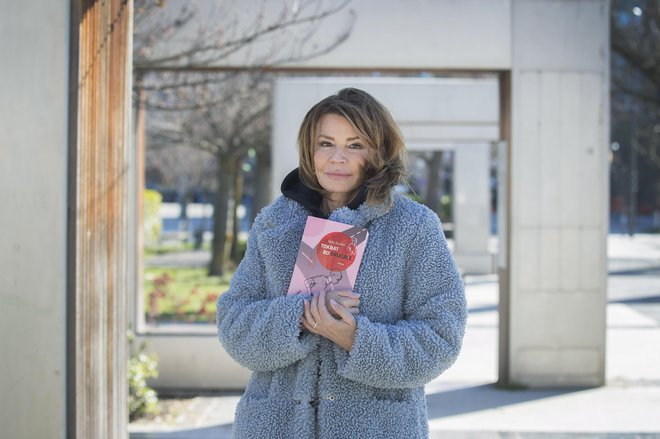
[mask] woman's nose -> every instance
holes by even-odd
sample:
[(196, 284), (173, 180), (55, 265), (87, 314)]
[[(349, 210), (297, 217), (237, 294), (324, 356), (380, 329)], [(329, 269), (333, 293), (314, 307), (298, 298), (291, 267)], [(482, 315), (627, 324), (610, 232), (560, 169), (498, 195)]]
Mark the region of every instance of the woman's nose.
[(347, 160), (340, 148), (335, 148), (331, 157), (330, 160), (336, 162), (344, 162)]

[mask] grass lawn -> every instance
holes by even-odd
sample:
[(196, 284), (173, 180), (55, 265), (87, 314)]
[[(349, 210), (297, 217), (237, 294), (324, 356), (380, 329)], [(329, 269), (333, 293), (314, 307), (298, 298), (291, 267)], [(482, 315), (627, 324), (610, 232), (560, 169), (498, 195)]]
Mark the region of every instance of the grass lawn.
[[(163, 244), (155, 246), (145, 246), (143, 252), (144, 256), (147, 257), (160, 255), (179, 252), (183, 251), (187, 251), (194, 250), (195, 248), (193, 243), (183, 242), (175, 242), (177, 243)], [(202, 244), (201, 249), (204, 250), (210, 251), (211, 247), (210, 243), (206, 242)]]
[(228, 273), (223, 277), (207, 276), (207, 267), (185, 268), (146, 267), (144, 275), (145, 310), (145, 318), (148, 323), (215, 323), (215, 318), (217, 297), (228, 289), (232, 273)]

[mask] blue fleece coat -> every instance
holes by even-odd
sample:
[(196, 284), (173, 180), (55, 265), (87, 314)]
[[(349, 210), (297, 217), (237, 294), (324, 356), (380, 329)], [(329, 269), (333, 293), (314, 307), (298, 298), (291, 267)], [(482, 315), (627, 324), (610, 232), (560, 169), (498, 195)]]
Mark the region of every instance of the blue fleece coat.
[(304, 296), (286, 296), (308, 211), (295, 201), (282, 196), (259, 214), (251, 230), (244, 259), (233, 276), (229, 290), (220, 296), (217, 309), (218, 335), (226, 351), (239, 363), (254, 372), (237, 407), (233, 431), (235, 438), (303, 439), (308, 438), (423, 438), (428, 436), (427, 413), (423, 386), (451, 366), (459, 354), (466, 321), (466, 305), (463, 284), (435, 214), (428, 208), (396, 194), (392, 208), (363, 204), (357, 209), (341, 208), (332, 213), (328, 219), (358, 226), (369, 226), (369, 236), (354, 291), (361, 294), (355, 341), (349, 353), (324, 337), (300, 330)]

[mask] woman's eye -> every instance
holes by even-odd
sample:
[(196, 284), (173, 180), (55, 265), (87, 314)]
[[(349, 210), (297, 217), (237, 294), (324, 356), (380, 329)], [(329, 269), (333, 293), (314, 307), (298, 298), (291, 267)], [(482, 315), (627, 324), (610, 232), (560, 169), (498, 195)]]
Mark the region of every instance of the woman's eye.
[(324, 142), (320, 142), (320, 146), (325, 147), (329, 147), (333, 145), (329, 142), (322, 141)]
[(364, 145), (357, 143), (350, 145), (349, 146), (350, 149), (362, 149)]

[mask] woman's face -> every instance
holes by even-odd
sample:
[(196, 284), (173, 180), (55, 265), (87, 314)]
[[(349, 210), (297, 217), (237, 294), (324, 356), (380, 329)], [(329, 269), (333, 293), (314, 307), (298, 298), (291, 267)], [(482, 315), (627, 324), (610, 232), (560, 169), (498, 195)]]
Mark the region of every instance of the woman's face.
[(320, 118), (318, 133), (314, 149), (314, 164), (315, 174), (320, 184), (328, 193), (327, 198), (335, 202), (347, 204), (353, 196), (355, 192), (363, 183), (363, 175), (362, 171), (367, 163), (368, 151), (369, 146), (361, 139), (347, 119), (335, 114), (326, 114)]

